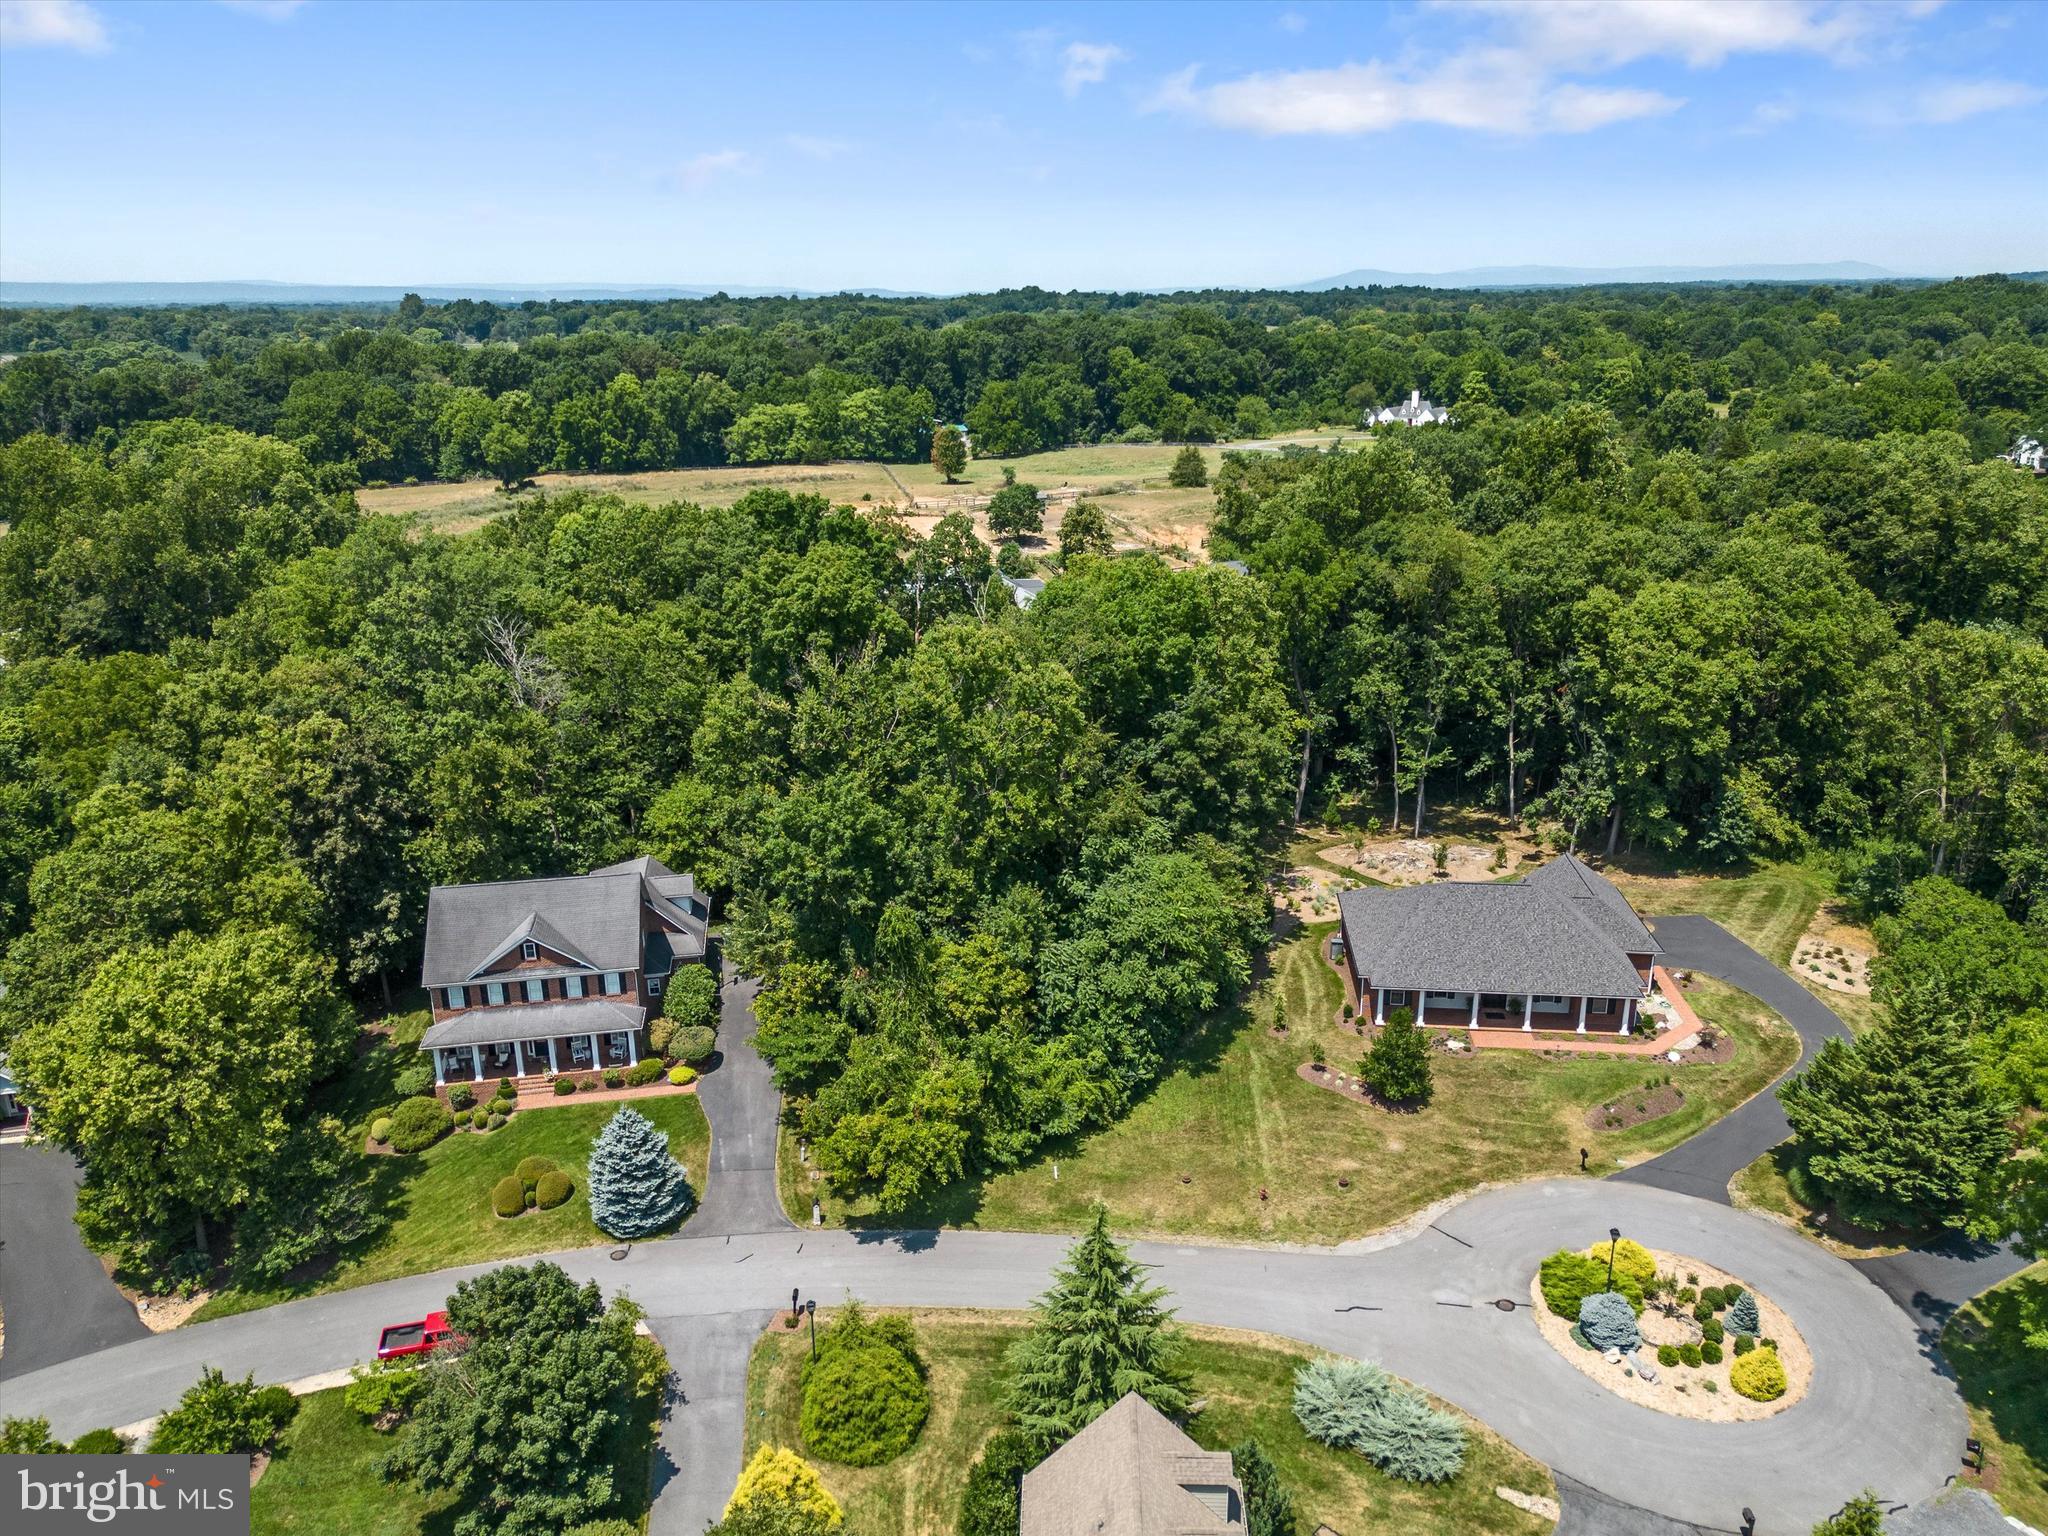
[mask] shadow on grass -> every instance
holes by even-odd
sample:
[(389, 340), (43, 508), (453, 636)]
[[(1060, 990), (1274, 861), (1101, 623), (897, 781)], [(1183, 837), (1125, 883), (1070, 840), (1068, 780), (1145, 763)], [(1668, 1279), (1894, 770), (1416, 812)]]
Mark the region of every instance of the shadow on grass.
[(1942, 1337), (1942, 1346), (1968, 1404), (1987, 1415), (1998, 1436), (2040, 1468), (2048, 1470), (2048, 1371), (2042, 1368), (2043, 1352), (2026, 1344), (2028, 1323), (2038, 1329), (2048, 1320), (2048, 1269), (2038, 1268), (1975, 1299), (1967, 1313), (1951, 1322)]

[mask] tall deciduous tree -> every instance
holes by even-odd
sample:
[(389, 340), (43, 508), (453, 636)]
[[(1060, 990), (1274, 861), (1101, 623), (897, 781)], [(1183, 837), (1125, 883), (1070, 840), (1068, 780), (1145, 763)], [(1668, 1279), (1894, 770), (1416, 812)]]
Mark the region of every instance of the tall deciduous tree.
[(956, 426), (941, 425), (932, 435), (931, 462), (946, 484), (954, 483), (965, 468), (967, 460), (967, 447), (965, 439)]
[(1132, 1391), (1170, 1418), (1186, 1413), (1191, 1379), (1181, 1365), (1182, 1337), (1165, 1302), (1165, 1289), (1144, 1284), (1143, 1270), (1110, 1235), (1106, 1207), (1096, 1204), (1088, 1226), (1055, 1274), (1052, 1287), (1035, 1303), (1036, 1321), (1010, 1352), (1012, 1379), (1006, 1401), (1021, 1431), (1047, 1452), (1066, 1441)]
[(561, 1530), (602, 1511), (616, 1495), (614, 1469), (604, 1451), (627, 1408), (633, 1324), (622, 1311), (607, 1314), (596, 1284), (575, 1285), (557, 1265), (543, 1263), (502, 1268), (461, 1283), (446, 1304), (448, 1321), (463, 1343), (433, 1356), (426, 1388), (404, 1435), (386, 1460), (387, 1471), (429, 1492), (448, 1490), (461, 1511), (453, 1523), (457, 1536), (520, 1536)]
[(155, 1244), (185, 1225), (205, 1250), (207, 1223), (225, 1220), (282, 1176), (280, 1159), (305, 1111), (307, 1089), (342, 1060), (352, 1034), (351, 1015), (331, 987), (332, 965), (307, 951), (299, 933), (261, 928), (126, 950), (104, 965), (69, 1010), (21, 1037), (11, 1066), (33, 1090), (40, 1132), (78, 1152), (87, 1168), (79, 1205), (79, 1223), (95, 1246)]

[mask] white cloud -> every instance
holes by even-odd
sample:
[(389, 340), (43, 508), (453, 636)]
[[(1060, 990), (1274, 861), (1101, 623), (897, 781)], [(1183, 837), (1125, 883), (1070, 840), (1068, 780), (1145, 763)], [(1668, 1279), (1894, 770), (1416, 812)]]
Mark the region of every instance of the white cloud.
[(1313, 70), (1256, 74), (1204, 87), (1197, 85), (1192, 67), (1169, 79), (1150, 105), (1192, 112), (1218, 124), (1270, 136), (1296, 134), (1354, 135), (1386, 131), (1410, 123), (1504, 133), (1583, 132), (1622, 121), (1668, 113), (1683, 103), (1658, 91), (1557, 84), (1517, 69), (1511, 59), (1490, 52), (1460, 55), (1428, 70), (1399, 70), (1377, 61)]
[(1061, 82), (1064, 93), (1071, 98), (1086, 86), (1103, 82), (1111, 65), (1129, 57), (1123, 49), (1113, 44), (1074, 41), (1067, 44), (1061, 54), (1062, 71)]
[(722, 177), (752, 169), (753, 159), (746, 151), (735, 149), (700, 152), (685, 161), (675, 170), (675, 181), (684, 190), (699, 189)]
[(1906, 102), (1904, 114), (1909, 121), (1927, 124), (1948, 124), (1986, 113), (2030, 105), (2042, 101), (2048, 94), (2040, 88), (2013, 81), (1990, 79), (1937, 81), (1921, 88)]
[(1885, 6), (1824, 4), (1808, 0), (1460, 0), (1460, 13), (1480, 12), (1498, 18), (1515, 45), (1533, 60), (1558, 69), (1607, 69), (1648, 57), (1672, 57), (1696, 68), (1718, 65), (1734, 54), (1804, 52), (1843, 61), (1855, 57), (1863, 42), (1894, 19)]
[(305, 6), (308, 0), (217, 0), (220, 5), (267, 21), (281, 22), (289, 19)]
[(1290, 10), (1281, 13), (1276, 19), (1276, 25), (1283, 31), (1294, 34), (1298, 34), (1306, 30), (1308, 23), (1308, 18), (1296, 11)]
[(82, 0), (0, 0), (0, 47), (56, 47), (91, 53), (104, 52), (110, 44), (106, 27), (98, 12)]
[(808, 158), (823, 161), (833, 160), (849, 152), (853, 146), (844, 140), (798, 133), (789, 133), (784, 136), (784, 141), (791, 149)]

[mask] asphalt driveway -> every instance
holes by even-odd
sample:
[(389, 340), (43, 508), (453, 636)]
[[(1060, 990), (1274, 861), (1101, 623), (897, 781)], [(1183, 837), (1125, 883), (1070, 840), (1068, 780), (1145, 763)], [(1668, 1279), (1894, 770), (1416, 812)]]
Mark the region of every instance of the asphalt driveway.
[(147, 1335), (148, 1331), (82, 1241), (73, 1218), (81, 1169), (70, 1154), (48, 1146), (13, 1143), (0, 1145), (0, 1306), (6, 1321), (5, 1353), (0, 1355), (0, 1382)]

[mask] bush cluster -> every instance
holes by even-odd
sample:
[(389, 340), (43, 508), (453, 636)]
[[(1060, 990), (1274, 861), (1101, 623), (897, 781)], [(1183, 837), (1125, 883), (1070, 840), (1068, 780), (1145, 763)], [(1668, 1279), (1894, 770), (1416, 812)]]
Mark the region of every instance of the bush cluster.
[(1611, 1246), (1613, 1250), (1613, 1270), (1618, 1283), (1624, 1276), (1634, 1281), (1639, 1293), (1649, 1294), (1656, 1279), (1655, 1261), (1644, 1247), (1632, 1239), (1622, 1238), (1617, 1241), (1597, 1243), (1586, 1251), (1586, 1256), (1601, 1265), (1604, 1276)]
[(72, 1454), (81, 1455), (126, 1454), (129, 1442), (111, 1428), (100, 1428), (86, 1432), (71, 1443), (70, 1450)]
[(406, 1098), (390, 1116), (389, 1143), (395, 1151), (408, 1154), (423, 1150), (448, 1133), (453, 1127), (452, 1117), (446, 1105), (431, 1097)]
[(1323, 1357), (1303, 1365), (1295, 1375), (1294, 1413), (1305, 1432), (1322, 1443), (1354, 1450), (1399, 1480), (1427, 1483), (1449, 1481), (1462, 1469), (1466, 1435), (1460, 1419), (1437, 1409), (1422, 1394), (1408, 1389), (1375, 1364)]
[(819, 1341), (817, 1357), (804, 1366), (800, 1427), (808, 1450), (827, 1459), (853, 1466), (877, 1466), (903, 1453), (918, 1438), (929, 1412), (929, 1396), (911, 1328), (902, 1318), (870, 1319), (857, 1302), (851, 1302)]
[(645, 1086), (659, 1080), (665, 1071), (662, 1061), (655, 1058), (648, 1058), (640, 1061), (626, 1071), (625, 1080), (628, 1085), (636, 1087)]
[[(1577, 1321), (1580, 1315), (1580, 1305), (1587, 1297), (1606, 1290), (1606, 1265), (1578, 1252), (1560, 1250), (1542, 1261), (1539, 1272), (1540, 1287), (1547, 1306), (1558, 1316)], [(1627, 1299), (1633, 1311), (1639, 1314), (1642, 1307), (1641, 1287), (1633, 1277), (1624, 1274), (1617, 1265), (1613, 1290)]]
[(495, 1182), (491, 1192), (491, 1203), (496, 1215), (502, 1218), (510, 1218), (523, 1214), (526, 1207), (526, 1191), (518, 1178), (509, 1175)]
[(153, 1454), (252, 1454), (268, 1447), (297, 1411), (297, 1400), (282, 1386), (255, 1387), (252, 1374), (239, 1382), (228, 1381), (217, 1368), (205, 1367), (199, 1382), (185, 1392), (176, 1407), (160, 1417), (148, 1450)]
[(1741, 1355), (1731, 1367), (1731, 1386), (1741, 1395), (1754, 1401), (1774, 1401), (1786, 1392), (1788, 1384), (1783, 1366), (1775, 1350), (1759, 1348)]
[(343, 1390), (343, 1405), (380, 1429), (389, 1430), (408, 1411), (426, 1385), (426, 1377), (419, 1367), (417, 1356), (376, 1361), (352, 1368), (350, 1384)]

